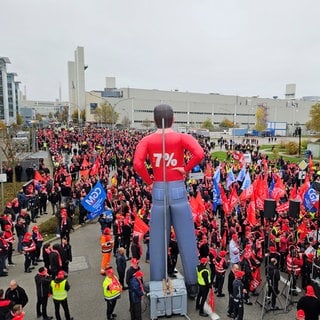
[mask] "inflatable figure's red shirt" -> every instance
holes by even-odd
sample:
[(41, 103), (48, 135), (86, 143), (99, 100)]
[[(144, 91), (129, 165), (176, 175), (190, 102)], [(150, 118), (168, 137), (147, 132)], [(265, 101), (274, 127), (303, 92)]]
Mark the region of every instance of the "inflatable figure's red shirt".
[[(163, 154), (163, 146), (162, 131), (161, 129), (143, 138), (136, 147), (133, 166), (136, 171), (146, 183), (151, 184), (154, 182), (164, 182), (163, 171), (163, 164), (166, 168), (166, 181), (175, 181), (185, 179), (180, 172), (172, 169), (182, 166), (187, 174), (194, 167), (201, 162), (205, 153), (195, 138), (188, 134), (184, 134), (176, 132), (171, 129), (166, 129), (165, 138), (165, 154)], [(152, 180), (145, 165), (145, 160), (149, 158), (153, 170), (154, 180)], [(185, 165), (184, 152), (186, 150), (190, 151), (191, 157)]]

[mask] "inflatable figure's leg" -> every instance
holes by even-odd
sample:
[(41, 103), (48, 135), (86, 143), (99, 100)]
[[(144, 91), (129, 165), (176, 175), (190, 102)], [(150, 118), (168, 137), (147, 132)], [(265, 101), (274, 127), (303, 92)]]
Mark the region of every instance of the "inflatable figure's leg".
[(180, 203), (171, 207), (172, 216), (172, 220), (179, 248), (179, 251), (183, 267), (185, 280), (186, 284), (197, 284), (197, 279), (196, 268), (199, 263), (198, 258), (198, 252), (196, 243), (196, 239), (194, 230), (194, 226), (192, 214), (188, 205), (184, 203)]
[(198, 258), (198, 251), (196, 241), (193, 218), (190, 206), (187, 197), (185, 186), (183, 182), (181, 183), (175, 182), (170, 185), (169, 200), (171, 212), (171, 220), (175, 231), (184, 273), (185, 281), (189, 297), (194, 298), (197, 293), (197, 280), (196, 267), (199, 263)]
[[(164, 232), (165, 228), (164, 223), (164, 194), (163, 183), (161, 183), (159, 187), (157, 182), (153, 185), (152, 206), (150, 220), (150, 245), (149, 249), (150, 255), (150, 281), (162, 281), (166, 276), (166, 261), (165, 257), (167, 254), (167, 249), (165, 249), (165, 237)], [(169, 238), (171, 221), (170, 220), (170, 211), (167, 205), (166, 215), (167, 233), (167, 241)]]

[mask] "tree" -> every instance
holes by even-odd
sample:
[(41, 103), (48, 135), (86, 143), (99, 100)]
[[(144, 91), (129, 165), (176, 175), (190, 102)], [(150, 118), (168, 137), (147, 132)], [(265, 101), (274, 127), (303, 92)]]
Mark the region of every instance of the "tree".
[(207, 130), (212, 131), (214, 130), (214, 127), (210, 119), (207, 119), (202, 123), (201, 128), (209, 129)]
[(220, 121), (219, 127), (222, 128), (233, 128), (234, 126), (234, 125), (233, 121), (230, 120), (225, 118), (221, 123)]
[(54, 118), (53, 117), (53, 116), (52, 112), (49, 112), (48, 117), (50, 119)]
[(42, 121), (42, 115), (38, 113), (37, 113), (35, 117), (37, 119), (35, 120)]
[(142, 125), (143, 126), (147, 128), (150, 128), (151, 124), (152, 126), (152, 121), (151, 120), (146, 118), (146, 119), (143, 120)]
[(313, 105), (310, 110), (309, 115), (311, 119), (307, 123), (306, 121), (306, 126), (307, 130), (312, 130), (318, 132), (320, 131), (320, 103), (316, 103), (318, 104)]
[(116, 112), (114, 110), (110, 103), (106, 101), (102, 102), (104, 103), (100, 103), (100, 105), (96, 108), (94, 113), (94, 117), (97, 122), (110, 125), (115, 124), (116, 124), (119, 117), (119, 114)]
[(256, 124), (255, 129), (260, 132), (266, 130), (267, 126), (267, 118), (266, 107), (262, 106), (259, 106), (256, 111)]
[(21, 113), (17, 113), (16, 116), (16, 121), (17, 125), (22, 125), (23, 123), (23, 119), (21, 115), (19, 114)]
[(122, 119), (121, 124), (122, 124), (124, 128), (126, 128), (130, 127), (130, 123), (131, 125), (130, 119), (126, 116)]

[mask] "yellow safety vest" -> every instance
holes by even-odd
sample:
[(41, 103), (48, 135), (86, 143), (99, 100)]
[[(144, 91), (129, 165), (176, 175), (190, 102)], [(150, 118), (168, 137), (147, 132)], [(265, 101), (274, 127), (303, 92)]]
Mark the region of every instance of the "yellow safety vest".
[(121, 291), (120, 287), (118, 288), (114, 288), (114, 290), (112, 290), (108, 289), (109, 285), (112, 283), (112, 279), (108, 277), (107, 276), (103, 282), (103, 287), (104, 295), (105, 299), (110, 300), (115, 298), (119, 296), (120, 296)]
[(197, 280), (199, 285), (205, 286), (206, 284), (202, 275), (204, 271), (205, 272), (208, 272), (208, 279), (210, 283), (210, 278), (211, 278), (210, 274), (210, 270), (206, 268), (201, 270), (199, 273), (198, 269), (197, 267)]
[(54, 300), (58, 300), (61, 301), (66, 299), (67, 297), (67, 292), (65, 289), (66, 281), (68, 280), (63, 280), (63, 281), (56, 283), (53, 279), (50, 284), (52, 289), (52, 297)]

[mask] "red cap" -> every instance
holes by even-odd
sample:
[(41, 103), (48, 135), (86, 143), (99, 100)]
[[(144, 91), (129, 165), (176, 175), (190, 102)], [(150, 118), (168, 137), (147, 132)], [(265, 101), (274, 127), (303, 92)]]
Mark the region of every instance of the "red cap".
[(235, 277), (238, 279), (240, 279), (244, 276), (245, 272), (240, 270), (235, 272)]
[(32, 228), (33, 231), (35, 231), (39, 230), (39, 227), (36, 225), (35, 224)]
[(313, 287), (311, 285), (307, 285), (306, 288), (306, 295), (309, 296), (315, 296), (315, 292)]
[(64, 279), (65, 277), (65, 273), (62, 269), (61, 271), (59, 271), (56, 277), (58, 279)]
[(238, 240), (238, 236), (235, 232), (232, 236), (233, 241), (234, 240)]
[(10, 202), (9, 201), (6, 205), (6, 207), (12, 207), (12, 203)]
[(109, 275), (113, 275), (114, 274), (114, 270), (110, 267), (106, 269), (106, 274)]
[(11, 230), (11, 225), (10, 224), (6, 224), (4, 227), (5, 230)]
[(200, 259), (200, 263), (202, 264), (206, 264), (208, 261), (207, 257), (203, 257)]
[(135, 258), (132, 258), (131, 260), (131, 264), (135, 264), (139, 263), (139, 260)]
[(225, 257), (227, 253), (227, 251), (221, 250), (219, 253), (220, 257)]
[(141, 271), (139, 270), (133, 274), (135, 275), (133, 276), (138, 277), (143, 277), (144, 275), (145, 274)]
[(277, 252), (276, 249), (276, 247), (272, 246), (270, 246), (269, 249), (269, 251), (273, 253), (276, 252)]
[(104, 227), (103, 234), (106, 235), (107, 235), (111, 233), (111, 229), (107, 227), (105, 229)]

